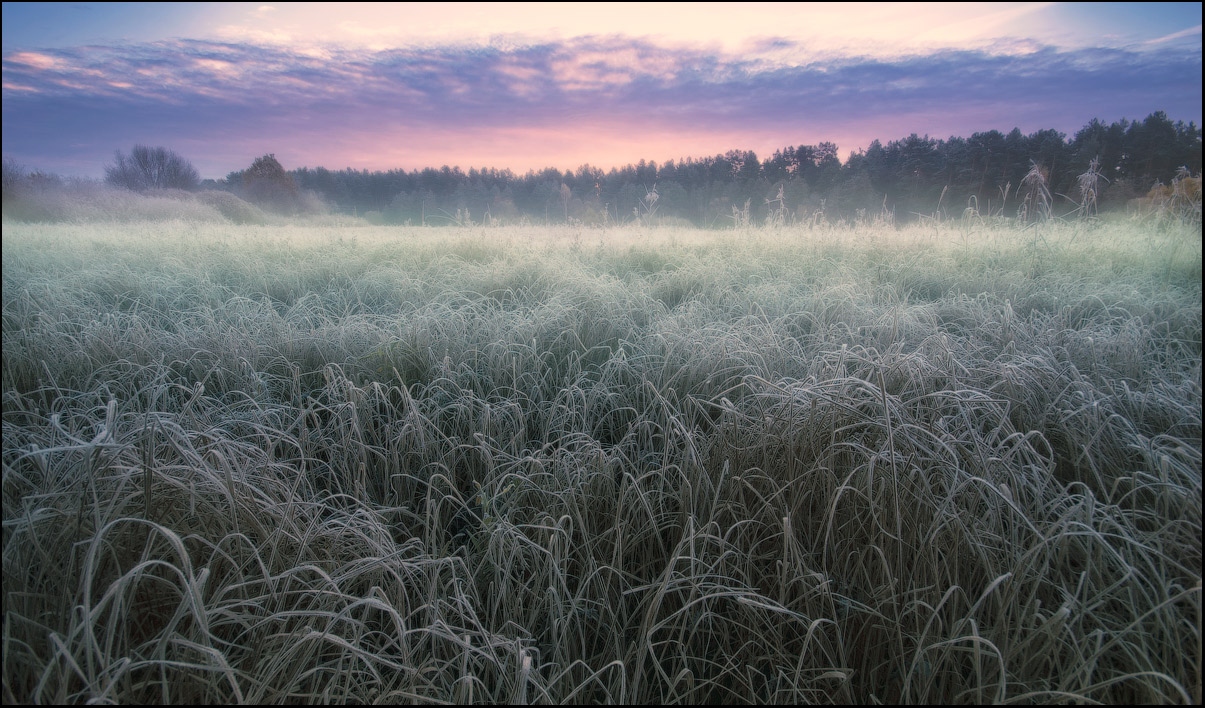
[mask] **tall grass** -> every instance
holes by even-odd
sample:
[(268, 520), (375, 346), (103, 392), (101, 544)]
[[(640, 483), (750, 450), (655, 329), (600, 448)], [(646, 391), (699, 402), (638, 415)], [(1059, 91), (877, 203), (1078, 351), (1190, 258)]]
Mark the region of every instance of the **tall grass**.
[(6, 226), (3, 247), (4, 698), (6, 702), (1049, 702), (1201, 702), (1201, 245), (1198, 231), (1120, 222), (1037, 226), (1034, 233), (986, 227), (943, 241), (922, 230), (783, 228), (739, 234), (637, 229), (576, 234), (552, 229), (415, 230), (166, 224)]

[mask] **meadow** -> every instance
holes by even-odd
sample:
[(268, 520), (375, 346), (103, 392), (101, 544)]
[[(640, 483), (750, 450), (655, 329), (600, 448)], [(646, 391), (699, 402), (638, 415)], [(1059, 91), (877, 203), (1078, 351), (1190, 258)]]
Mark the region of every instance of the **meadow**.
[(3, 687), (5, 703), (318, 703), (420, 702), (851, 703), (1008, 702), (1201, 703), (1202, 571), (1201, 225), (1119, 218), (1021, 227), (1005, 220), (734, 229), (535, 227), (420, 228), (192, 223), (5, 224), (3, 243)]

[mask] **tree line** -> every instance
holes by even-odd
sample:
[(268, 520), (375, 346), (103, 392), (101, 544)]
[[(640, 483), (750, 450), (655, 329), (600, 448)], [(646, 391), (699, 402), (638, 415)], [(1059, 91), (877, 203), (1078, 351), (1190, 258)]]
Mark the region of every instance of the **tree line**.
[(1139, 121), (1089, 122), (1070, 139), (1057, 130), (1040, 130), (1027, 135), (1015, 128), (1007, 134), (994, 130), (944, 140), (915, 134), (885, 143), (877, 140), (842, 161), (833, 142), (785, 147), (764, 158), (744, 149), (708, 157), (639, 163), (605, 171), (589, 165), (566, 171), (550, 168), (518, 175), (507, 169), (450, 167), (379, 171), (301, 167), (287, 171), (272, 154), (257, 158), (249, 167), (217, 180), (200, 180), (188, 160), (167, 149), (136, 146), (128, 156), (118, 151), (105, 176), (109, 184), (139, 191), (168, 188), (223, 190), (274, 212), (292, 214), (334, 210), (380, 223), (436, 225), (454, 223), (558, 223), (613, 224), (636, 220), (680, 222), (705, 227), (752, 223), (869, 218), (885, 218), (896, 223), (961, 215), (968, 210), (983, 215), (1015, 216), (1032, 196), (1034, 175), (1040, 175), (1053, 214), (1086, 209), (1085, 177), (1091, 177), (1092, 209), (1118, 208), (1181, 175), (1201, 173), (1201, 130), (1193, 123), (1173, 122), (1160, 110)]
[[(877, 139), (842, 162), (833, 142), (783, 147), (764, 159), (748, 150), (732, 150), (721, 155), (657, 162), (645, 161), (606, 171), (586, 164), (571, 172), (548, 168), (519, 175), (507, 170), (450, 167), (380, 171), (302, 168), (288, 171), (300, 190), (313, 192), (338, 210), (386, 223), (435, 224), (500, 221), (616, 223), (640, 219), (678, 219), (706, 227), (779, 219), (804, 220), (822, 215), (829, 220), (886, 213), (899, 223), (939, 214), (960, 216), (968, 207), (982, 214), (1014, 215), (1023, 202), (1022, 183), (1036, 165), (1044, 174), (1056, 214), (1073, 211), (1082, 204), (1081, 177), (1090, 171), (1099, 178), (1095, 199), (1099, 208), (1122, 207), (1131, 199), (1146, 195), (1156, 183), (1168, 184), (1182, 167), (1197, 175), (1201, 169), (1201, 130), (1193, 123), (1173, 122), (1162, 112), (1154, 112), (1141, 121), (1089, 122), (1070, 139), (1056, 130), (1041, 130), (1025, 135), (1017, 128), (1006, 134), (996, 130), (942, 140), (914, 134), (884, 144)], [(223, 180), (226, 186), (240, 184), (245, 174), (236, 171)]]

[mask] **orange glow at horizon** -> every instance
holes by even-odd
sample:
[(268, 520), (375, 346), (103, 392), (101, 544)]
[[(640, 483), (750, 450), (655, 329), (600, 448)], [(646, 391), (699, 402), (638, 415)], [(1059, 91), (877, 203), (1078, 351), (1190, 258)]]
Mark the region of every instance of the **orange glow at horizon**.
[(153, 140), (188, 153), (205, 176), (222, 176), (269, 152), (288, 167), (422, 170), (429, 167), (574, 170), (585, 164), (604, 170), (751, 150), (764, 160), (784, 147), (834, 143), (843, 162), (878, 138), (885, 143), (914, 133), (940, 139), (986, 131), (1076, 130), (1092, 119), (1134, 119), (1158, 109), (1183, 120), (1200, 122), (1200, 15), (1179, 6), (1150, 10), (1133, 3), (1086, 8), (1060, 3), (821, 3), (667, 4), (424, 4), (320, 3), (156, 5), (157, 16), (130, 36), (130, 7), (89, 6), (109, 27), (76, 27), (85, 40), (56, 46), (46, 26), (70, 25), (79, 14), (56, 7), (6, 3), (6, 31), (25, 22), (25, 35), (7, 34), (4, 70), (6, 153), (43, 168), (67, 163), (77, 176), (95, 175), (115, 149)]
[(733, 150), (753, 150), (760, 160), (770, 157), (775, 150), (796, 145), (836, 141), (842, 161), (853, 151), (867, 146), (844, 144), (830, 138), (807, 138), (808, 131), (785, 131), (782, 136), (751, 134), (747, 131), (685, 131), (668, 127), (658, 129), (636, 124), (587, 125), (575, 123), (561, 128), (545, 126), (468, 130), (424, 131), (419, 140), (411, 131), (353, 134), (286, 156), (278, 153), (278, 157), (298, 162), (285, 167), (320, 166), (335, 170), (347, 167), (372, 171), (394, 169), (412, 170), (443, 167), (508, 169), (519, 175), (548, 168), (575, 171), (584, 164), (607, 171), (646, 161), (658, 163), (712, 157)]

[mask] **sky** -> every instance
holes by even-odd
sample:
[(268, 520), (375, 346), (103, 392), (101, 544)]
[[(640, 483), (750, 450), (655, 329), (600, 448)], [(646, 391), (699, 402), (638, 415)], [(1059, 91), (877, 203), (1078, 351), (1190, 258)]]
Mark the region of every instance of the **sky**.
[(1160, 109), (1174, 120), (1202, 124), (1202, 3), (534, 3), (3, 3), (3, 154), (25, 167), (69, 176), (100, 177), (116, 152), (139, 144), (167, 147), (191, 161), (203, 178), (220, 178), (271, 152), (286, 167), (383, 170), (449, 166), (527, 170), (600, 167), (711, 156), (733, 149), (753, 150), (762, 158), (787, 145), (837, 143), (841, 159), (879, 139), (885, 142), (917, 134), (941, 139), (984, 131), (1057, 129), (1070, 137), (1091, 120), (1139, 120)]

